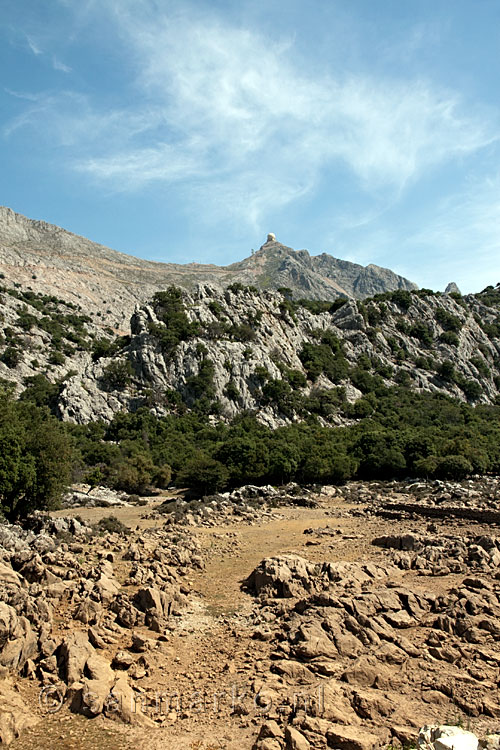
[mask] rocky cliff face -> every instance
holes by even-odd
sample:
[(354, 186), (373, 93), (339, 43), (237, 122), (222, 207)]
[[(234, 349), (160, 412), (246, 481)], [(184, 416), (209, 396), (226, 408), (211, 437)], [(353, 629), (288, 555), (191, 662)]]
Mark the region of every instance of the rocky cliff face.
[(98, 328), (91, 317), (50, 298), (16, 290), (3, 290), (4, 337), (0, 349), (0, 377), (14, 381), (19, 392), (33, 384), (33, 377), (43, 373), (53, 384), (53, 401), (61, 418), (77, 422), (111, 418), (118, 411), (146, 406), (158, 414), (197, 407), (214, 414), (214, 418), (230, 419), (243, 410), (256, 410), (262, 422), (274, 427), (315, 414), (326, 423), (337, 424), (346, 420), (340, 405), (358, 401), (374, 381), (387, 385), (403, 383), (419, 391), (439, 391), (470, 402), (491, 403), (498, 398), (500, 349), (498, 305), (499, 290), (467, 298), (421, 292), (398, 291), (364, 302), (349, 300), (332, 303), (295, 303), (278, 292), (260, 292), (237, 284), (223, 291), (201, 284), (191, 293), (177, 291), (173, 303), (167, 292), (135, 310), (131, 318), (128, 336), (117, 338), (111, 329)]
[(253, 284), (261, 289), (286, 287), (290, 289), (296, 298), (305, 297), (309, 299), (326, 300), (335, 299), (340, 296), (360, 299), (387, 291), (399, 289), (408, 290), (417, 288), (415, 284), (389, 270), (371, 264), (365, 267), (357, 264), (335, 258), (325, 253), (318, 256), (310, 256), (306, 250), (296, 251), (272, 240), (261, 247), (259, 251), (247, 259), (229, 266), (228, 270), (236, 273), (238, 280), (248, 284)]
[(261, 289), (289, 286), (297, 296), (315, 299), (334, 299), (339, 296), (360, 298), (386, 290), (414, 288), (414, 284), (388, 270), (372, 266), (365, 267), (333, 258), (326, 254), (312, 258), (306, 250), (297, 252), (276, 242), (267, 243), (254, 255), (240, 262), (226, 267), (196, 264), (155, 263), (123, 254), (44, 222), (31, 220), (4, 207), (0, 207), (0, 270), (7, 282), (47, 295), (53, 295), (80, 306), (86, 313), (119, 330), (125, 330), (136, 303), (143, 304), (158, 290), (173, 284), (193, 291), (198, 283), (205, 283), (221, 289), (234, 282), (254, 285)]

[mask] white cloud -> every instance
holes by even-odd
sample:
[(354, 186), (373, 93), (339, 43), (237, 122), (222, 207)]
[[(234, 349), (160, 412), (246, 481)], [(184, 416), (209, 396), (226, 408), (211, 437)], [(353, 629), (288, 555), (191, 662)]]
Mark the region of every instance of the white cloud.
[(32, 53), (37, 56), (43, 54), (43, 52), (39, 45), (34, 41), (32, 37), (26, 35), (26, 39), (29, 47)]
[(61, 72), (68, 73), (72, 72), (72, 68), (64, 63), (54, 56), (52, 59), (52, 64), (54, 69)]
[(9, 91), (13, 95), (27, 100), (31, 104), (20, 114), (5, 125), (2, 134), (7, 137), (24, 128), (35, 128), (39, 137), (44, 138), (54, 146), (65, 146), (73, 152), (83, 153), (90, 151), (95, 152), (101, 143), (105, 151), (115, 142), (120, 143), (139, 134), (151, 125), (151, 119), (144, 114), (125, 113), (119, 110), (111, 110), (105, 113), (97, 111), (93, 108), (87, 96), (70, 91), (64, 91), (35, 94), (28, 94)]
[[(200, 164), (199, 172), (224, 183), (235, 178), (240, 187), (247, 173), (249, 194), (255, 197), (255, 168), (260, 165), (263, 184), (268, 174), (292, 196), (298, 191), (288, 186), (306, 182), (312, 190), (321, 172), (343, 162), (369, 191), (382, 187), (398, 191), (425, 169), (460, 154), (471, 153), (497, 137), (484, 115), (470, 116), (455, 94), (436, 90), (429, 84), (421, 81), (374, 80), (370, 76), (345, 78), (331, 74), (316, 79), (303, 70), (290, 42), (280, 42), (203, 16), (199, 18), (190, 14), (172, 16), (155, 24), (122, 14), (121, 20), (139, 64), (137, 87), (165, 125), (158, 135), (177, 151), (176, 164), (186, 163), (186, 178), (191, 178), (193, 160)], [(128, 146), (102, 161), (81, 162), (80, 168), (120, 181), (125, 177), (135, 187), (153, 180), (183, 179), (182, 171), (171, 167), (171, 151), (161, 144), (146, 150), (148, 168), (142, 171), (135, 146)], [(111, 157), (112, 169), (106, 169)]]
[[(332, 69), (319, 76), (308, 71), (307, 62), (297, 57), (292, 39), (278, 40), (218, 19), (213, 12), (180, 4), (168, 13), (148, 15), (149, 2), (102, 1), (114, 18), (115, 28), (126, 44), (136, 72), (130, 96), (133, 105), (105, 110), (93, 107), (87, 98), (65, 93), (58, 98), (53, 95), (10, 125), (9, 133), (30, 122), (58, 134), (63, 143), (72, 146), (71, 161), (77, 170), (115, 190), (137, 190), (154, 182), (189, 184), (192, 198), (206, 215), (236, 215), (254, 225), (265, 215), (315, 191), (323, 175), (346, 169), (368, 193), (393, 199), (422, 172), (453, 158), (473, 153), (499, 136), (489, 112), (472, 113), (454, 92), (440, 90), (427, 81), (373, 78), (369, 75), (348, 76)], [(87, 16), (103, 11), (93, 0), (70, 6)]]

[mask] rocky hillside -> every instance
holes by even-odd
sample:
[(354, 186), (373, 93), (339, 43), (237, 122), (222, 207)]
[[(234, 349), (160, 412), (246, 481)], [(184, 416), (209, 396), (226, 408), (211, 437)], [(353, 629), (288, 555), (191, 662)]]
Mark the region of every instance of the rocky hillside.
[(15, 382), (19, 393), (27, 387), (50, 388), (52, 408), (65, 420), (80, 422), (112, 418), (116, 412), (146, 406), (156, 414), (193, 409), (228, 420), (243, 411), (256, 410), (260, 420), (272, 428), (316, 414), (325, 424), (339, 424), (370, 413), (369, 394), (379, 386), (406, 385), (417, 391), (441, 392), (470, 403), (495, 403), (500, 389), (500, 287), (463, 298), (458, 294), (397, 290), (363, 301), (339, 299), (335, 302), (294, 301), (289, 294), (232, 284), (224, 292), (205, 284), (188, 293), (174, 287), (155, 294), (150, 303), (136, 308), (125, 336), (118, 336), (96, 316), (92, 317), (54, 297), (5, 287), (2, 292), (3, 336), (0, 349), (0, 377)]
[(260, 289), (277, 289), (284, 287), (290, 288), (296, 298), (302, 297), (319, 300), (333, 300), (339, 297), (352, 297), (360, 299), (379, 293), (399, 289), (409, 290), (417, 288), (415, 284), (387, 269), (371, 264), (365, 267), (351, 262), (337, 259), (325, 253), (318, 256), (312, 256), (305, 250), (296, 251), (277, 242), (271, 237), (260, 250), (245, 260), (227, 267), (227, 270), (235, 274), (235, 280), (256, 286)]
[(52, 295), (82, 307), (86, 314), (100, 317), (109, 325), (120, 330), (127, 325), (136, 303), (145, 303), (154, 293), (173, 284), (192, 291), (201, 282), (221, 289), (234, 282), (252, 284), (260, 288), (276, 288), (287, 286), (293, 289), (297, 297), (332, 300), (339, 296), (360, 298), (383, 291), (415, 288), (414, 284), (388, 270), (371, 265), (366, 267), (333, 258), (325, 253), (313, 258), (305, 249), (297, 252), (274, 241), (267, 242), (257, 253), (238, 263), (225, 267), (215, 265), (160, 263), (143, 260), (110, 249), (42, 221), (34, 221), (0, 206), (0, 271), (9, 285), (20, 284), (22, 288), (47, 295)]

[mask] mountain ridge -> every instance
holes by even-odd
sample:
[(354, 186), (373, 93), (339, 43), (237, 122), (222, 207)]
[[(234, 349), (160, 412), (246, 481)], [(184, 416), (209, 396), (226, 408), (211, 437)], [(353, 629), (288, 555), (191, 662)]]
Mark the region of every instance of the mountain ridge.
[(0, 270), (11, 283), (20, 283), (36, 292), (55, 294), (75, 303), (80, 299), (89, 312), (103, 312), (111, 307), (113, 313), (106, 313), (109, 324), (119, 329), (127, 322), (136, 305), (145, 303), (155, 292), (173, 284), (192, 291), (198, 283), (207, 283), (222, 289), (233, 283), (253, 284), (261, 289), (289, 287), (297, 297), (332, 300), (340, 296), (359, 298), (386, 291), (417, 288), (414, 283), (390, 271), (371, 264), (367, 267), (338, 259), (325, 253), (313, 257), (307, 250), (295, 250), (276, 241), (266, 243), (253, 255), (226, 266), (195, 263), (181, 264), (147, 260), (117, 251), (44, 221), (30, 219), (6, 207), (0, 207)]

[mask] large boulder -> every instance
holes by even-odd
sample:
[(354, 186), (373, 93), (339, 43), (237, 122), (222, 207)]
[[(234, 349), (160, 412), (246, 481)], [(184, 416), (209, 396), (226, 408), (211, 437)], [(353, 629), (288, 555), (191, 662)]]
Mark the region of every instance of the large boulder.
[(289, 598), (314, 591), (317, 585), (318, 566), (297, 555), (282, 555), (276, 557), (266, 558), (255, 568), (246, 581), (247, 588), (256, 594), (268, 594), (280, 598)]
[(477, 750), (478, 746), (478, 739), (476, 735), (457, 726), (441, 725), (435, 725), (431, 726), (425, 726), (420, 730), (418, 738), (418, 748), (421, 750)]
[(3, 679), (0, 683), (0, 743), (7, 745), (20, 735), (21, 731), (36, 724), (38, 720), (30, 711), (10, 682)]
[(60, 659), (61, 659), (66, 683), (69, 687), (74, 683), (78, 683), (82, 682), (85, 667), (90, 657), (95, 654), (95, 649), (89, 642), (87, 633), (76, 631), (67, 636), (62, 643), (60, 647)]
[(21, 670), (28, 659), (32, 658), (37, 652), (37, 638), (30, 625), (29, 621), (23, 616), (19, 617), (14, 608), (4, 602), (0, 602), (0, 665), (10, 670)]

